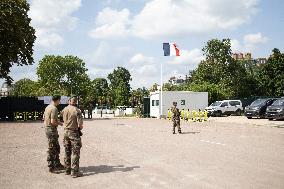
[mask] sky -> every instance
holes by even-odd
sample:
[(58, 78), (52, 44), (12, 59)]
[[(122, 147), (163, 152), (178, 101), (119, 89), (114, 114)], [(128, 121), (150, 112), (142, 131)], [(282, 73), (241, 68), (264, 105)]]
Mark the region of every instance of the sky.
[[(15, 81), (24, 78), (29, 78), (37, 81), (36, 68), (43, 55), (76, 55), (85, 61), (90, 78), (107, 77), (116, 67), (121, 66), (127, 68), (132, 76), (131, 85), (133, 89), (144, 86), (149, 87), (160, 82), (160, 65), (163, 64), (163, 81), (166, 82), (172, 76), (178, 76), (187, 74), (189, 70), (195, 69), (203, 58), (202, 49), (208, 40), (215, 38), (221, 39), (229, 37), (232, 41), (232, 52), (251, 52), (254, 58), (269, 57), (273, 48), (279, 48), (283, 53), (284, 49), (284, 0), (168, 0), (37, 0), (28, 0), (30, 7), (29, 15), (32, 20), (31, 24), (36, 30), (37, 39), (34, 48), (34, 58), (35, 62), (32, 66), (12, 67), (11, 74)], [(181, 50), (181, 57), (163, 57), (162, 42), (175, 42)]]

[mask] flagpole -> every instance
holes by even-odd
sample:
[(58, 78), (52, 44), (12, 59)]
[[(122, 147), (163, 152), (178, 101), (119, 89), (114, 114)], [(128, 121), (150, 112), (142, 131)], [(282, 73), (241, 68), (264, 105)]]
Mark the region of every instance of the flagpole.
[(163, 85), (163, 81), (162, 77), (163, 71), (162, 72), (163, 67), (162, 66), (162, 61), (161, 64), (161, 73), (160, 80), (161, 78), (160, 83), (160, 91), (161, 95), (160, 106), (160, 119), (162, 119), (163, 111), (163, 88), (162, 90)]

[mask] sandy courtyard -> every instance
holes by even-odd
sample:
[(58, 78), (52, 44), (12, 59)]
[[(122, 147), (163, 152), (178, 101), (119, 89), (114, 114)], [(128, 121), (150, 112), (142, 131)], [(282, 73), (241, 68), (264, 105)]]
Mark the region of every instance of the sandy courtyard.
[[(74, 179), (63, 174), (52, 174), (48, 172), (46, 158), (47, 143), (44, 132), (44, 128), (42, 122), (30, 123), (0, 123), (0, 188), (30, 188), (34, 189), (49, 188), (79, 188), (102, 189), (106, 188), (125, 189), (153, 188), (158, 189), (164, 188), (169, 189), (178, 188), (191, 189), (207, 188), (226, 189), (230, 188), (249, 189), (284, 189), (284, 121), (248, 120), (243, 117), (224, 117), (222, 118), (210, 118), (208, 122), (200, 123), (182, 123), (183, 134), (171, 134), (170, 122), (166, 120), (128, 118), (130, 119), (112, 119), (85, 121), (83, 133), (83, 147), (81, 151), (80, 169), (84, 173), (84, 177)], [(62, 143), (63, 128), (59, 127), (61, 151), (61, 159), (63, 164), (64, 149)]]

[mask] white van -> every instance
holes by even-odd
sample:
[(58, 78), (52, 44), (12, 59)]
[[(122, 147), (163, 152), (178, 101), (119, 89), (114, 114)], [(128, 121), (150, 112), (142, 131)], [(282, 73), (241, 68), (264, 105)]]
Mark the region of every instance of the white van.
[(205, 108), (208, 112), (209, 117), (210, 116), (215, 116), (228, 115), (234, 114), (240, 116), (243, 109), (242, 104), (243, 103), (239, 100), (226, 100), (222, 101), (217, 101), (211, 104), (209, 107)]

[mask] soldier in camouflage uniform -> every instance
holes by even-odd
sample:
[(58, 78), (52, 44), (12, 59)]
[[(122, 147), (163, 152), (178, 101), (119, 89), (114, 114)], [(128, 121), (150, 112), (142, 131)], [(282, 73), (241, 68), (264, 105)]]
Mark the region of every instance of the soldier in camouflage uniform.
[(173, 134), (175, 134), (175, 127), (178, 127), (178, 131), (181, 135), (180, 119), (180, 112), (178, 108), (175, 106), (177, 106), (177, 102), (173, 102), (173, 107), (171, 109), (172, 114), (173, 130)]
[[(65, 165), (65, 171), (66, 175), (70, 175), (70, 173), (73, 178), (79, 177), (84, 175), (80, 171), (79, 173), (79, 168), (80, 150), (82, 146), (81, 137), (81, 131), (79, 130), (83, 129), (83, 120), (82, 115), (80, 109), (76, 108), (77, 99), (76, 97), (72, 97), (69, 102), (69, 105), (63, 109), (62, 113), (64, 124), (64, 141), (63, 139), (65, 150), (65, 159), (64, 157)], [(72, 166), (71, 163), (71, 156), (73, 153), (72, 162)]]
[(58, 136), (57, 126), (62, 124), (58, 119), (58, 111), (57, 107), (60, 103), (60, 98), (62, 98), (58, 95), (54, 95), (52, 98), (52, 103), (45, 108), (45, 111), (43, 116), (44, 120), (45, 130), (48, 141), (47, 162), (48, 162), (49, 172), (54, 173), (59, 173), (57, 172), (64, 169), (64, 167), (60, 162), (59, 156), (60, 152), (60, 146), (58, 141), (59, 135)]

